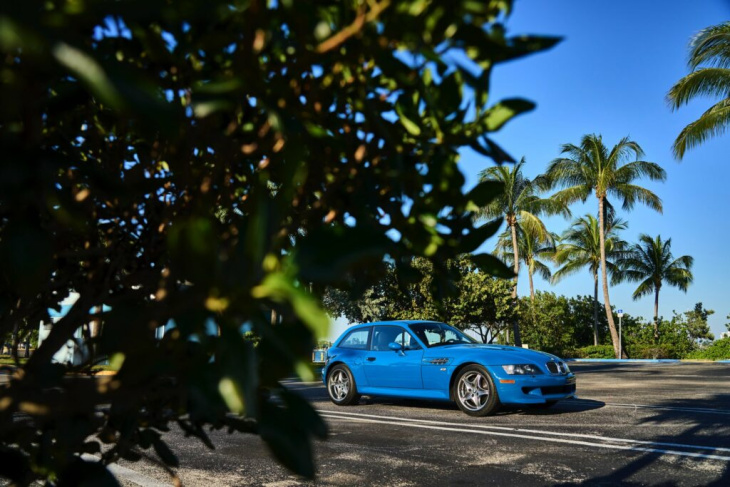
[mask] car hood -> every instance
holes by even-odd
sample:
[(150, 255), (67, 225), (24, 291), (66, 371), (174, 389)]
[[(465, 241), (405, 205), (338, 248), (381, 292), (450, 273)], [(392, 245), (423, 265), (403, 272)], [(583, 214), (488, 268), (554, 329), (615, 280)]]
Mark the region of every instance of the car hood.
[(510, 346), (481, 344), (454, 344), (429, 348), (425, 355), (429, 357), (444, 356), (454, 357), (473, 354), (488, 358), (488, 362), (495, 364), (518, 364), (526, 361), (541, 364), (551, 360), (562, 360), (559, 358), (550, 354), (538, 351)]

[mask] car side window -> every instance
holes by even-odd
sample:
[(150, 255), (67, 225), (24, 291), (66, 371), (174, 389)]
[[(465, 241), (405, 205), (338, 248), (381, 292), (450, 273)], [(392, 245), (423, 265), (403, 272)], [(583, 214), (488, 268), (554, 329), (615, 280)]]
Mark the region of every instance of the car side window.
[(389, 343), (393, 342), (397, 342), (398, 338), (402, 333), (403, 329), (397, 326), (376, 326), (374, 329), (371, 350), (376, 351), (389, 351)]
[(350, 331), (339, 344), (339, 348), (343, 348), (367, 350), (372, 328), (370, 327)]
[(408, 332), (404, 331), (397, 337), (398, 338), (394, 341), (407, 350), (417, 350), (421, 348), (416, 339), (411, 336)]

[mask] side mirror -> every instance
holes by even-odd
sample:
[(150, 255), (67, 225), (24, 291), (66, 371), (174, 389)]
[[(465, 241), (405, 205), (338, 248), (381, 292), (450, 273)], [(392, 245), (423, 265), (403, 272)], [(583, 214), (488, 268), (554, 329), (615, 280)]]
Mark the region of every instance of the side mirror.
[(390, 342), (388, 345), (389, 349), (393, 350), (394, 351), (401, 351), (403, 350), (403, 346), (399, 344), (394, 342)]

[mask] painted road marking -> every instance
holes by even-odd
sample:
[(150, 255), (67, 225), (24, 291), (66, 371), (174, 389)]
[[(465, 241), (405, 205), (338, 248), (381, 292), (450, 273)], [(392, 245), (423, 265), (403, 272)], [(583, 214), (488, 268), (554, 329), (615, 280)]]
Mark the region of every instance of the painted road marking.
[[(428, 429), (527, 439), (611, 449), (647, 452), (688, 457), (718, 460), (730, 462), (730, 456), (674, 450), (663, 448), (650, 448), (649, 446), (693, 449), (717, 452), (730, 452), (730, 448), (714, 447), (638, 440), (569, 433), (555, 432), (473, 424), (468, 425), (446, 422), (344, 412), (324, 410), (317, 411), (326, 418), (353, 422), (376, 423)], [(600, 443), (562, 438), (556, 436), (596, 440), (603, 442), (626, 443), (622, 444)], [(643, 447), (637, 445), (648, 445)]]

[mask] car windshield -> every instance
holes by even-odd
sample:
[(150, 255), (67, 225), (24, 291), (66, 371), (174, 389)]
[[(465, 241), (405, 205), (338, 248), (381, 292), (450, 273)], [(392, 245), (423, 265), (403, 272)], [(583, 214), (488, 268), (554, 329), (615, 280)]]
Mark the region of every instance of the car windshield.
[(408, 325), (416, 336), (430, 348), (443, 345), (458, 344), (474, 343), (477, 341), (448, 325), (441, 323), (417, 323)]

